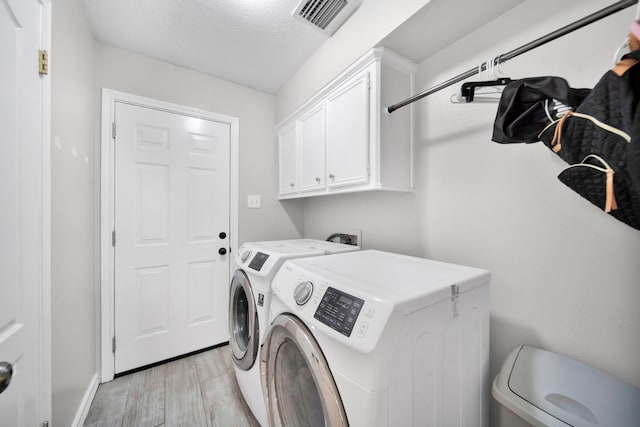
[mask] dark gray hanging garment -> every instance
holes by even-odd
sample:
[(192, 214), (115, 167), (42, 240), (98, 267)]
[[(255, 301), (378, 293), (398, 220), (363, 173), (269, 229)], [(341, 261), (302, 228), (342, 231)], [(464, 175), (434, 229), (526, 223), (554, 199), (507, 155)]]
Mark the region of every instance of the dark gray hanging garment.
[[(636, 98), (635, 109), (633, 113), (633, 122), (631, 132), (631, 140), (627, 154), (627, 164), (631, 179), (637, 192), (640, 193), (640, 65), (636, 64), (627, 71), (626, 75)], [(636, 60), (640, 61), (640, 51), (635, 51), (628, 55), (628, 56)]]
[[(559, 77), (537, 77), (513, 81), (505, 87), (499, 104), (493, 131), (493, 141), (501, 143), (527, 143), (541, 140), (570, 165), (557, 177), (567, 186), (606, 212), (636, 229), (640, 229), (640, 108), (640, 63), (636, 63), (620, 76), (609, 69), (592, 90), (570, 88), (565, 80)], [(640, 60), (640, 50), (623, 57)]]
[(539, 141), (540, 131), (562, 115), (567, 108), (574, 108), (582, 102), (589, 93), (591, 89), (576, 89), (570, 88), (566, 80), (560, 77), (546, 76), (515, 80), (505, 86), (502, 93), (494, 123), (492, 140), (499, 143), (530, 143)]
[(571, 165), (557, 177), (570, 188), (606, 212), (636, 229), (640, 229), (640, 194), (631, 173), (637, 169), (638, 135), (632, 136), (639, 97), (634, 91), (634, 83), (630, 79), (631, 75), (637, 78), (640, 63), (636, 63), (620, 76), (611, 70), (607, 71), (579, 106), (545, 128), (540, 134), (540, 140)]

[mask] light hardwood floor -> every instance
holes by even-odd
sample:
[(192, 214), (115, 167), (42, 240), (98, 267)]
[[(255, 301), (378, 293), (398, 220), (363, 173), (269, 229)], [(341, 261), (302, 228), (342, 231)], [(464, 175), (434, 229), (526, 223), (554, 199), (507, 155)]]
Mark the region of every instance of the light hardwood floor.
[(242, 397), (236, 381), (228, 345), (117, 378), (99, 386), (85, 422), (84, 427), (167, 427), (174, 426), (197, 427), (260, 427)]

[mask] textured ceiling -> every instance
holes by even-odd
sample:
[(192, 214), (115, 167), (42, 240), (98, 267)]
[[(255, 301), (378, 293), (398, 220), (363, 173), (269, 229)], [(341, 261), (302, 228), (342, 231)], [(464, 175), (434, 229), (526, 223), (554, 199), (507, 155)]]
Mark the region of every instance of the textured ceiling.
[(295, 19), (290, 15), (300, 0), (83, 0), (86, 5), (95, 37), (99, 41), (208, 74), (225, 80), (270, 93), (275, 93), (284, 83), (313, 53), (328, 37), (319, 31)]

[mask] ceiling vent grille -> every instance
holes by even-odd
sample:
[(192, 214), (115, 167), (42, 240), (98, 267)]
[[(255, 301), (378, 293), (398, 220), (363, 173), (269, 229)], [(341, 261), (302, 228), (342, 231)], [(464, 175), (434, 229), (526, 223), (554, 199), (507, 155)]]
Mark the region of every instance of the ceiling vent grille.
[(302, 0), (291, 14), (298, 19), (329, 35), (333, 34), (346, 20), (360, 4), (362, 0)]

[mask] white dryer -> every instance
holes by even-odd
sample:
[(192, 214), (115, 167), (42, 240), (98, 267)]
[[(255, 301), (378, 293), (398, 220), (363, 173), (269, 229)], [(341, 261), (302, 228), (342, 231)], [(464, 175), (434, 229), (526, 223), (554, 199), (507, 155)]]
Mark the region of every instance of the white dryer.
[(489, 379), (488, 365), (489, 335), (489, 271), (377, 251), (366, 251), (286, 261), (272, 282), (271, 323), (263, 344), (260, 363), (263, 387), (271, 426), (349, 426), (353, 427), (396, 426), (439, 426), (486, 427), (488, 423)]
[(230, 286), (229, 309), (230, 346), (237, 380), (241, 391), (249, 407), (260, 424), (264, 426), (268, 424), (260, 380), (259, 364), (258, 360), (260, 347), (268, 321), (271, 296), (271, 281), (285, 260), (291, 259), (360, 250), (359, 247), (312, 239), (299, 239), (294, 240), (251, 242), (243, 244), (235, 254), (234, 259), (236, 267)]

